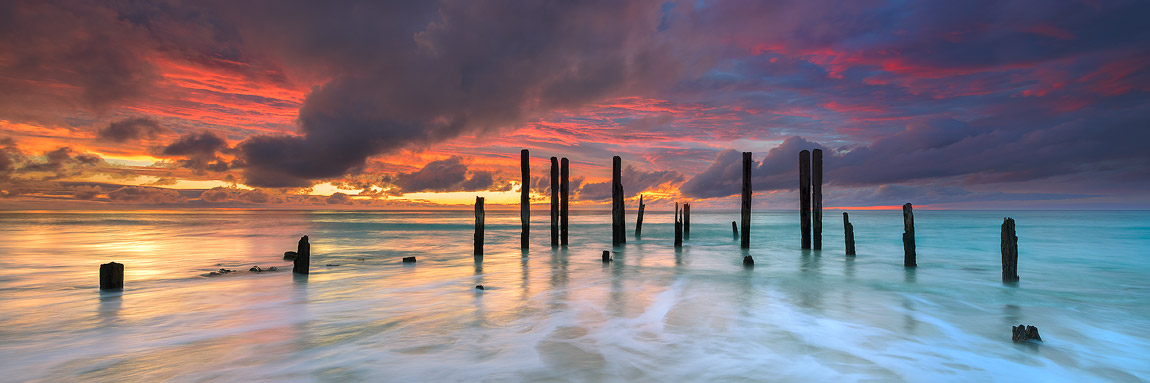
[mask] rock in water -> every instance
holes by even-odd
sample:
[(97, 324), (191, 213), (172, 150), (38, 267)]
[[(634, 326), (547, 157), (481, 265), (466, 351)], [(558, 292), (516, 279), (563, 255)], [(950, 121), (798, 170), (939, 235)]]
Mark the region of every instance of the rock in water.
[(743, 265), (746, 267), (753, 267), (754, 265), (754, 261), (752, 257), (748, 255), (743, 257)]
[(295, 251), (286, 251), (283, 256), (283, 260), (294, 260), (297, 256), (299, 254)]
[(1020, 324), (1019, 326), (1012, 326), (1012, 340), (1017, 343), (1020, 342), (1030, 341), (1043, 342), (1036, 327), (1034, 326), (1028, 326)]
[(477, 285), (476, 284), (475, 289), (480, 290), (485, 290), (484, 286), (482, 285)]
[(412, 256), (413, 257), (404, 257), (402, 260), (403, 263), (415, 263), (416, 261), (416, 257)]
[(255, 272), (259, 273), (263, 271), (258, 265), (257, 266), (253, 266), (248, 270), (251, 272)]

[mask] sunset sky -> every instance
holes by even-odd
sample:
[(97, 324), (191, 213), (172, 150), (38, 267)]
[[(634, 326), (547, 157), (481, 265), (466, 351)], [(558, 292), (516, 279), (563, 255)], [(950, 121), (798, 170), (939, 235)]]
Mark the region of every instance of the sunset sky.
[(547, 204), (550, 156), (570, 158), (575, 208), (602, 208), (610, 198), (611, 155), (623, 158), (623, 184), (632, 208), (641, 192), (654, 209), (668, 209), (674, 201), (692, 201), (698, 208), (731, 209), (738, 207), (740, 154), (753, 151), (756, 208), (797, 209), (798, 150), (824, 149), (827, 208), (878, 208), (911, 202), (931, 209), (1149, 209), (1150, 191), (1150, 2), (1142, 0), (902, 1), (442, 1), (15, 1), (0, 1), (0, 209), (201, 208), (420, 208), (469, 205), (478, 194), (493, 204), (518, 204), (520, 149), (531, 150), (534, 202)]

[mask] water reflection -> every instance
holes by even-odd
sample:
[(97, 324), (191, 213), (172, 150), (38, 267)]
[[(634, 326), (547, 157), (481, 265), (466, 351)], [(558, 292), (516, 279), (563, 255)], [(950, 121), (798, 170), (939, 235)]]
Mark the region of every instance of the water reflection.
[(520, 300), (525, 302), (529, 300), (530, 296), (530, 290), (529, 286), (530, 276), (529, 258), (527, 254), (527, 250), (523, 250), (520, 260), (521, 275), (520, 296)]
[(823, 287), (821, 269), (821, 257), (809, 250), (803, 250), (801, 258), (800, 269), (806, 282), (798, 286), (799, 292), (800, 305), (812, 309), (816, 312), (822, 312), (823, 308)]
[(567, 249), (563, 248), (552, 252), (550, 263), (551, 274), (550, 283), (551, 299), (549, 303), (550, 308), (555, 309), (561, 309), (566, 308), (568, 275), (567, 266)]
[(910, 299), (904, 296), (902, 300), (902, 305), (904, 314), (903, 327), (906, 334), (917, 335), (916, 330), (917, 330), (919, 321), (915, 317), (915, 306), (913, 300)]
[[(753, 312), (751, 308), (754, 300), (754, 291), (753, 284), (754, 270), (753, 266), (745, 266), (739, 272), (739, 276), (737, 282), (738, 290), (735, 299), (739, 309), (739, 313), (741, 317), (749, 317), (753, 316)], [(741, 254), (740, 258), (745, 257), (749, 255), (749, 249), (740, 249)]]
[(98, 315), (103, 325), (114, 325), (118, 318), (123, 304), (123, 291), (100, 291), (99, 300)]
[(626, 291), (623, 285), (623, 279), (625, 260), (617, 251), (613, 255), (613, 261), (608, 263), (604, 263), (603, 267), (609, 269), (611, 281), (610, 285), (608, 305), (606, 311), (613, 316), (623, 316), (625, 312), (625, 307), (627, 303)]

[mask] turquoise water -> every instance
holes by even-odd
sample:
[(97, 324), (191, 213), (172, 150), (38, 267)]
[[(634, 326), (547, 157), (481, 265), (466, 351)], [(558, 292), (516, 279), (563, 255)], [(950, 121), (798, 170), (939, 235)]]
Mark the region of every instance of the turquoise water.
[[(518, 212), (488, 211), (486, 256), (479, 263), (471, 256), (471, 212), (2, 212), (0, 225), (0, 381), (611, 381), (664, 382), (676, 381), (1143, 382), (1150, 379), (1150, 212), (969, 212), (916, 210), (918, 269), (902, 268), (901, 211), (851, 211), (859, 256), (844, 258), (841, 213), (828, 210), (823, 251), (800, 251), (797, 212), (756, 212), (752, 226), (754, 269), (744, 269), (729, 225), (738, 213), (693, 212), (691, 238), (680, 252), (672, 247), (671, 213), (648, 212), (642, 238), (617, 249), (611, 265), (600, 263), (601, 250), (610, 249), (609, 213), (573, 212), (570, 247), (552, 250), (546, 211), (534, 211), (532, 250), (520, 251)], [(1020, 284), (1000, 283), (999, 229), (1004, 215), (1017, 219)], [(303, 278), (288, 271), (258, 274), (245, 271), (252, 266), (291, 268), (281, 257), (305, 233), (312, 239), (312, 275)], [(126, 289), (121, 293), (98, 292), (97, 266), (111, 260), (126, 264)], [(1010, 325), (1037, 325), (1045, 341), (1042, 345), (1013, 344)], [(205, 275), (222, 267), (241, 271), (216, 278)], [(418, 256), (415, 266), (400, 263), (403, 256)]]

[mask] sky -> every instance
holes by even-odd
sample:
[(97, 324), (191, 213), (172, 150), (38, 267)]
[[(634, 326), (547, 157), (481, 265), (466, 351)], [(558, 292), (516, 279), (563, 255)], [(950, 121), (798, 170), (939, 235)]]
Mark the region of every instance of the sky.
[(569, 158), (574, 208), (603, 208), (610, 199), (611, 156), (621, 156), (627, 205), (634, 208), (641, 193), (651, 209), (670, 209), (674, 202), (691, 202), (698, 209), (738, 209), (742, 152), (753, 152), (754, 206), (761, 209), (797, 209), (798, 151), (824, 150), (824, 205), (829, 208), (882, 209), (906, 204), (939, 209), (1150, 209), (1150, 23), (1150, 2), (1135, 0), (870, 1), (614, 1), (93, 1), (11, 0), (0, 2), (0, 209), (161, 209), (200, 208), (418, 209), (467, 207), (480, 195), (496, 208), (519, 204), (521, 148), (530, 150), (532, 202), (542, 209), (550, 200), (550, 157)]

